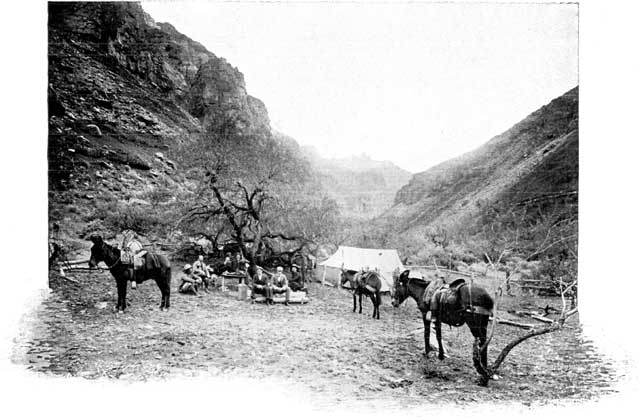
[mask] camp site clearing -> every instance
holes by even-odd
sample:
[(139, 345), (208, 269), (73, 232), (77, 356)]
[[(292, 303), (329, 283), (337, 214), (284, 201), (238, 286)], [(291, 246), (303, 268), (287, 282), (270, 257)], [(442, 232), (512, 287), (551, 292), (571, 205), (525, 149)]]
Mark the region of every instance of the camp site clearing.
[[(450, 356), (442, 362), (433, 355), (428, 359), (423, 356), (422, 325), (415, 303), (410, 300), (394, 310), (388, 294), (383, 295), (380, 320), (370, 319), (371, 303), (364, 303), (363, 314), (352, 313), (351, 291), (314, 282), (309, 285), (310, 302), (303, 305), (263, 305), (237, 300), (235, 293), (217, 291), (198, 297), (173, 293), (171, 311), (158, 311), (158, 291), (154, 282), (145, 282), (127, 296), (130, 306), (123, 315), (114, 312), (115, 285), (108, 272), (90, 272), (74, 276), (76, 282), (70, 282), (51, 273), (52, 292), (35, 312), (25, 318), (25, 330), (32, 333), (18, 338), (13, 361), (26, 365), (27, 369), (49, 376), (134, 381), (189, 376), (206, 376), (281, 380), (318, 403), (359, 403), (375, 401), (388, 407), (396, 404), (404, 406), (445, 400), (458, 404), (474, 402), (509, 401), (530, 403), (591, 398), (612, 391), (617, 376), (612, 362), (601, 357), (582, 336), (577, 317), (572, 317), (565, 329), (538, 339), (532, 339), (515, 349), (503, 366), (500, 380), (491, 382), (488, 388), (478, 386), (471, 359), (472, 338), (467, 328), (443, 328), (444, 341)], [(498, 324), (489, 354), (491, 360), (506, 342), (522, 331)], [(558, 304), (553, 298), (536, 299), (535, 305)], [(478, 278), (478, 282), (491, 286), (490, 279)], [(505, 308), (512, 303), (508, 298), (502, 303)]]

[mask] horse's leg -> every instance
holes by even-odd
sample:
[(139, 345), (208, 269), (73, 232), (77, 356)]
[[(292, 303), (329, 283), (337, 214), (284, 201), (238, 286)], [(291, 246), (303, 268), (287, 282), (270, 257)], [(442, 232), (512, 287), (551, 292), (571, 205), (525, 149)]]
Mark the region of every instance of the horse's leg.
[(121, 293), (119, 293), (120, 299), (120, 307), (123, 312), (126, 308), (127, 304), (126, 302), (127, 288), (127, 283), (128, 283), (126, 279), (123, 279), (121, 289)]
[[(487, 330), (488, 318), (485, 320), (483, 320), (481, 325), (479, 329), (479, 340), (480, 346), (484, 346), (486, 342), (487, 336)], [(488, 348), (484, 348), (481, 353), (481, 359), (483, 366), (487, 367), (487, 358)]]
[(369, 296), (373, 306), (373, 313), (372, 317), (375, 319), (376, 318), (377, 310), (376, 295), (373, 293), (369, 295)]
[(377, 319), (380, 319), (380, 314), (379, 307), (381, 303), (381, 295), (379, 291), (375, 293), (376, 299), (376, 305), (375, 303)]
[(441, 322), (438, 318), (435, 322), (436, 337), (438, 342), (438, 357), (440, 360), (444, 360), (445, 356), (444, 355), (444, 350), (442, 342), (442, 333)]
[(357, 305), (356, 302), (356, 293), (354, 290), (353, 295), (353, 311), (355, 314)]
[(164, 280), (161, 276), (155, 276), (154, 279), (161, 293), (161, 297), (160, 310), (164, 310), (166, 306), (167, 287), (166, 286)]
[[(477, 343), (481, 348), (486, 342), (488, 317), (482, 317), (478, 315), (472, 315), (470, 318), (465, 320), (472, 334), (477, 339)], [(480, 359), (479, 363), (483, 366), (477, 366), (474, 353), (474, 365), (477, 371), (481, 376), (480, 381), (480, 385), (487, 386), (489, 378), (487, 371), (487, 349), (485, 348), (479, 355)]]
[(164, 300), (164, 306), (167, 311), (170, 307), (170, 286), (168, 283), (165, 287)]
[(170, 303), (171, 281), (171, 269), (172, 268), (168, 267), (164, 270), (163, 276), (164, 294), (164, 306), (167, 311), (170, 307)]
[(427, 320), (426, 313), (422, 311), (422, 317), (424, 329), (425, 354), (427, 357), (430, 351), (430, 322), (431, 321)]
[(362, 311), (362, 293), (360, 293), (358, 294), (359, 308), (359, 312), (361, 315)]
[(124, 283), (126, 289), (126, 280), (116, 280), (117, 292), (117, 298), (116, 311), (120, 312), (122, 309), (123, 283)]

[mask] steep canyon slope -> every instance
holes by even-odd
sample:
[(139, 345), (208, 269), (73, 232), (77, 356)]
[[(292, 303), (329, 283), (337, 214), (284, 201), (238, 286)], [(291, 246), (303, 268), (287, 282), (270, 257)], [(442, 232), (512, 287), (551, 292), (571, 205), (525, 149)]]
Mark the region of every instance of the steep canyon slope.
[(522, 209), (526, 212), (537, 212), (539, 218), (554, 211), (559, 214), (559, 218), (577, 221), (578, 177), (578, 86), (534, 112), (505, 132), (495, 137), (479, 148), (461, 156), (442, 163), (424, 172), (417, 174), (397, 193), (393, 207), (380, 218), (396, 233), (414, 233), (420, 235), (430, 228), (441, 228), (456, 232), (462, 229), (479, 229), (493, 217)]
[(58, 226), (71, 238), (85, 235), (89, 231), (102, 228), (102, 222), (109, 217), (125, 217), (120, 210), (138, 208), (143, 213), (159, 205), (179, 201), (182, 194), (196, 189), (196, 180), (189, 177), (193, 153), (204, 144), (209, 133), (225, 130), (250, 138), (262, 138), (278, 147), (298, 148), (297, 143), (282, 145), (272, 133), (267, 110), (261, 101), (247, 94), (243, 75), (223, 58), (218, 57), (168, 24), (154, 22), (138, 3), (95, 3), (53, 2), (49, 5), (49, 83), (48, 87), (49, 131), (48, 146), (50, 227)]

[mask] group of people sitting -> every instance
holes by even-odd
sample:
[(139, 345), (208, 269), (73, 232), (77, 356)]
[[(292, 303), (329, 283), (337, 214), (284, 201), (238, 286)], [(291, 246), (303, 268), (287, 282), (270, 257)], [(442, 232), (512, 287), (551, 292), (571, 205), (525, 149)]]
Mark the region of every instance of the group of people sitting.
[(207, 294), (210, 285), (215, 282), (216, 277), (214, 273), (213, 267), (204, 263), (204, 258), (201, 254), (193, 264), (186, 264), (178, 278), (181, 283), (178, 288), (179, 293), (191, 293), (198, 295), (199, 290)]
[(284, 294), (285, 296), (285, 305), (289, 304), (291, 292), (306, 291), (301, 274), (298, 270), (298, 266), (294, 264), (291, 269), (291, 278), (290, 282), (284, 272), (283, 267), (278, 266), (276, 270), (276, 274), (271, 276), (260, 267), (256, 267), (256, 272), (251, 281), (251, 298), (253, 302), (258, 294), (265, 297), (265, 304), (274, 304), (274, 296)]
[[(285, 294), (285, 306), (289, 303), (291, 292), (306, 291), (298, 265), (294, 264), (291, 269), (291, 277), (290, 281), (284, 273), (283, 267), (278, 266), (274, 275), (265, 272), (261, 267), (255, 267), (255, 273), (252, 278), (249, 273), (249, 264), (241, 258), (232, 259), (230, 255), (226, 255), (222, 268), (223, 272), (233, 272), (244, 275), (245, 279), (240, 282), (246, 282), (250, 289), (252, 302), (258, 294), (264, 296), (267, 304), (274, 304), (273, 296)], [(178, 292), (199, 295), (199, 292), (208, 293), (209, 287), (215, 284), (217, 277), (212, 266), (206, 264), (201, 254), (194, 263), (185, 265), (178, 278), (179, 285)]]

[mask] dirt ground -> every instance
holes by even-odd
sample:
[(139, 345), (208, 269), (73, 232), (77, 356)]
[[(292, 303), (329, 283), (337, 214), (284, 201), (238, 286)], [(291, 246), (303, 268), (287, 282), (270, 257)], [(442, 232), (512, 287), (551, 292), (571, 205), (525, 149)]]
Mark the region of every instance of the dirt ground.
[[(351, 313), (351, 297), (348, 291), (311, 284), (310, 291), (311, 302), (305, 305), (267, 306), (237, 300), (234, 293), (213, 292), (199, 297), (177, 294), (173, 284), (171, 311), (159, 312), (160, 293), (153, 281), (146, 282), (128, 294), (129, 308), (125, 314), (116, 314), (114, 308), (116, 297), (115, 282), (108, 272), (72, 274), (78, 284), (52, 276), (52, 292), (35, 313), (27, 315), (29, 334), (17, 340), (13, 362), (25, 364), (27, 369), (52, 375), (136, 381), (184, 375), (230, 375), (253, 378), (273, 378), (309, 391), (313, 398), (339, 403), (377, 399), (406, 406), (440, 399), (461, 404), (477, 402), (521, 402), (525, 404), (590, 399), (612, 392), (619, 374), (610, 362), (601, 357), (582, 335), (577, 317), (572, 318), (564, 330), (528, 340), (512, 352), (501, 369), (501, 378), (486, 388), (477, 385), (471, 358), (472, 337), (467, 327), (456, 328), (442, 327), (445, 343), (450, 349), (450, 357), (440, 362), (433, 352), (428, 359), (424, 358), (420, 315), (412, 299), (394, 310), (387, 295), (383, 299), (380, 321), (371, 319), (372, 306), (368, 301), (363, 304), (363, 314)], [(523, 330), (499, 324), (488, 356), (492, 361), (504, 345)], [(506, 298), (501, 307), (553, 304), (559, 306), (558, 301), (538, 298)]]

